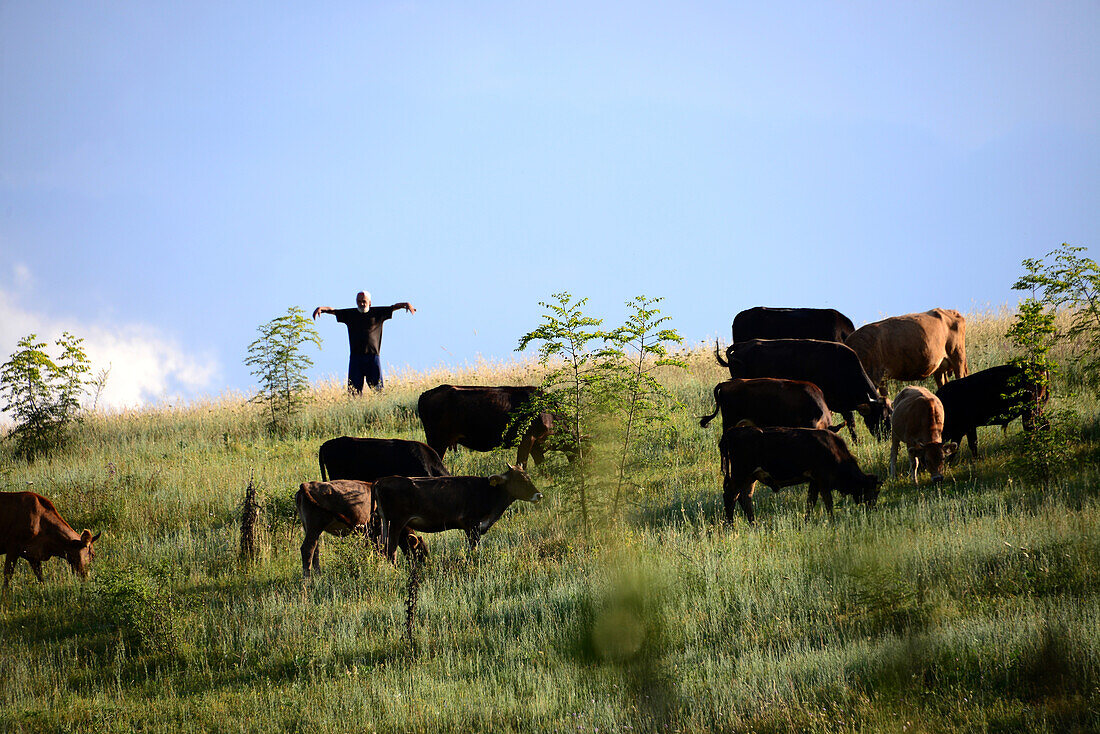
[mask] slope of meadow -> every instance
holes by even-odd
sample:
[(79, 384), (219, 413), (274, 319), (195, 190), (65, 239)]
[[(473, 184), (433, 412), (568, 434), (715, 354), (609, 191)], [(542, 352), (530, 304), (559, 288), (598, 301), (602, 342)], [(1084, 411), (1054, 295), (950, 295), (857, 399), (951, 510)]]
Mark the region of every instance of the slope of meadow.
[[(317, 478), (316, 449), (327, 438), (346, 434), (423, 439), (415, 408), (418, 393), (441, 382), (483, 384), (536, 383), (539, 371), (533, 364), (480, 364), (456, 373), (408, 374), (389, 378), (386, 392), (349, 399), (337, 385), (320, 386), (289, 438), (267, 435), (255, 407), (236, 396), (178, 408), (88, 418), (67, 450), (31, 465), (0, 456), (3, 490), (32, 489), (51, 498), (74, 527), (104, 530), (90, 581), (82, 585), (57, 558), (46, 565), (47, 583), (39, 585), (22, 561), (0, 612), (0, 729), (15, 731), (631, 731), (1083, 731), (1100, 729), (1100, 470), (1096, 400), (1067, 373), (1056, 382), (1056, 402), (1081, 414), (1069, 468), (1046, 490), (1026, 481), (1015, 468), (1019, 426), (980, 429), (984, 457), (974, 462), (965, 450), (940, 486), (890, 480), (873, 512), (839, 501), (834, 523), (819, 512), (804, 522), (805, 488), (757, 492), (758, 527), (722, 527), (717, 420), (704, 430), (695, 417), (712, 410), (711, 388), (724, 374), (705, 346), (687, 352), (691, 369), (663, 376), (682, 404), (662, 439), (647, 441), (628, 515), (584, 539), (570, 488), (556, 481), (560, 456), (531, 471), (548, 498), (539, 506), (514, 505), (471, 557), (460, 532), (430, 536), (433, 559), (419, 590), (414, 649), (405, 638), (406, 563), (390, 566), (356, 539), (325, 538), (320, 577), (303, 585), (293, 495), (299, 482)], [(1008, 360), (1005, 316), (975, 315), (968, 322), (968, 354), (974, 371)], [(264, 504), (259, 558), (249, 565), (238, 561), (240, 505), (250, 476)], [(445, 457), (454, 474), (498, 472), (515, 454), (507, 449), (481, 455), (462, 450)], [(873, 440), (861, 426), (857, 457), (865, 469), (885, 476), (889, 442)]]

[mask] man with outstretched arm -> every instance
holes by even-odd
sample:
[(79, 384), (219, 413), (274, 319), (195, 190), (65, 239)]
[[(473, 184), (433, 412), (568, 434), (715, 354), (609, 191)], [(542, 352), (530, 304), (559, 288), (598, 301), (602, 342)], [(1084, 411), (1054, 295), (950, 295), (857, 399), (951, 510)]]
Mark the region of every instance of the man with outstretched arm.
[(390, 306), (371, 306), (370, 292), (360, 291), (356, 298), (357, 308), (334, 309), (326, 306), (317, 307), (312, 314), (314, 320), (321, 313), (334, 313), (338, 322), (346, 324), (348, 331), (350, 350), (348, 373), (348, 389), (361, 395), (364, 381), (373, 389), (381, 389), (383, 385), (380, 357), (383, 322), (391, 318), (395, 310), (403, 308), (411, 314), (417, 310), (408, 302), (397, 303)]

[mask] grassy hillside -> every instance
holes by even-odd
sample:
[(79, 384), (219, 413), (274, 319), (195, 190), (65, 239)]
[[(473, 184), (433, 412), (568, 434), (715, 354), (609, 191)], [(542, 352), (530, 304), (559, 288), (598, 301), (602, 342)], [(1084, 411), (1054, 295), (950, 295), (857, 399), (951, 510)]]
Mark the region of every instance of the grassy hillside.
[[(429, 536), (432, 556), (416, 607), (416, 648), (405, 640), (406, 563), (391, 567), (354, 537), (322, 543), (322, 576), (303, 585), (293, 495), (299, 482), (317, 478), (316, 450), (321, 441), (341, 434), (423, 439), (415, 408), (418, 393), (439, 383), (535, 384), (539, 371), (531, 364), (480, 364), (458, 373), (407, 374), (388, 379), (385, 393), (349, 399), (339, 385), (320, 386), (289, 438), (269, 437), (257, 410), (237, 396), (171, 409), (91, 417), (65, 452), (30, 465), (1, 455), (3, 490), (32, 489), (51, 498), (74, 527), (103, 530), (90, 582), (82, 585), (59, 559), (46, 564), (47, 583), (39, 585), (22, 561), (0, 612), (0, 729), (16, 731), (624, 731), (1100, 731), (1100, 468), (1096, 400), (1070, 371), (1057, 378), (1056, 402), (1081, 414), (1068, 470), (1046, 491), (1026, 481), (1016, 467), (1018, 427), (979, 429), (984, 456), (973, 462), (966, 450), (940, 486), (889, 481), (873, 512), (840, 500), (833, 524), (819, 512), (804, 522), (805, 487), (757, 493), (758, 526), (723, 527), (717, 442), (720, 420), (700, 429), (696, 417), (713, 409), (711, 388), (726, 376), (705, 346), (688, 352), (690, 370), (663, 375), (683, 405), (660, 440), (648, 440), (628, 513), (586, 542), (557, 456), (531, 473), (548, 498), (538, 506), (514, 505), (470, 556), (461, 532)], [(967, 350), (973, 371), (1007, 361), (1006, 316), (971, 315)], [(240, 503), (251, 476), (264, 504), (260, 557), (250, 565), (238, 561)], [(480, 454), (461, 450), (445, 458), (454, 474), (499, 472), (515, 451)], [(864, 469), (886, 476), (888, 441), (875, 442), (861, 426), (856, 455)]]

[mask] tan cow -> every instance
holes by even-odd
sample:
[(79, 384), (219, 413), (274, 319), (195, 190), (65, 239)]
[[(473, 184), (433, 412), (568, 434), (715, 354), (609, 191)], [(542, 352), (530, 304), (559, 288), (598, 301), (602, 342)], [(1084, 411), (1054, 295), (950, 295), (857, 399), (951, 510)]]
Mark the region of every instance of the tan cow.
[(890, 476), (895, 478), (898, 449), (901, 442), (906, 443), (910, 457), (913, 481), (917, 483), (918, 471), (923, 470), (931, 474), (933, 483), (942, 481), (945, 461), (958, 447), (954, 442), (943, 444), (942, 437), (944, 418), (943, 405), (935, 395), (925, 388), (917, 386), (909, 386), (900, 392), (893, 403), (892, 436), (890, 458)]
[(950, 374), (956, 378), (965, 377), (968, 373), (965, 351), (965, 318), (956, 310), (935, 308), (927, 312), (891, 317), (862, 326), (848, 337), (845, 343), (855, 351), (868, 375), (882, 396), (886, 397), (886, 380), (920, 380), (933, 376), (938, 387), (943, 387)]

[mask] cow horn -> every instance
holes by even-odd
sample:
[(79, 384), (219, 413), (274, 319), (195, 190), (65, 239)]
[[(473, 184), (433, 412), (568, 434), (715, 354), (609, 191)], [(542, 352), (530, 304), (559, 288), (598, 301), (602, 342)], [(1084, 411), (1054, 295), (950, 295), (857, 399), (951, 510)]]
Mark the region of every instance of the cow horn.
[(99, 539), (102, 534), (102, 530), (100, 532), (95, 534), (91, 539), (91, 543), (92, 541), (93, 543)]

